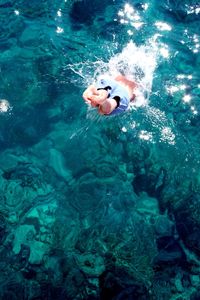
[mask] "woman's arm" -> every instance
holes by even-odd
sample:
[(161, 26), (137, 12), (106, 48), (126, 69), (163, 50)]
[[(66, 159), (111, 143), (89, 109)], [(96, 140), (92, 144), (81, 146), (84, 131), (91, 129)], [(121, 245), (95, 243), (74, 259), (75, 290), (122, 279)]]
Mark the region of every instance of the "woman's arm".
[(90, 85), (84, 92), (82, 96), (84, 97), (82, 98), (86, 101), (84, 102), (91, 104), (91, 99), (93, 95), (96, 95), (97, 91), (96, 87), (94, 85)]
[(109, 93), (108, 91), (103, 89), (97, 90), (95, 86), (91, 85), (85, 90), (83, 94), (83, 98), (85, 101), (87, 103), (94, 107), (96, 107), (98, 106), (99, 113), (102, 114), (110, 114), (117, 106), (117, 102), (116, 100), (111, 98), (107, 98)]
[(105, 90), (97, 90), (97, 88), (95, 86), (91, 85), (85, 90), (83, 94), (83, 98), (85, 101), (87, 103), (94, 107), (95, 107), (102, 104), (107, 98), (108, 96), (108, 92)]
[(91, 99), (97, 104), (100, 105), (107, 99), (108, 95), (108, 91), (107, 91), (103, 89), (99, 90), (96, 91), (98, 92), (94, 95), (93, 95)]
[(109, 114), (117, 107), (117, 103), (115, 99), (109, 98), (108, 98), (100, 105), (99, 106), (99, 113), (102, 114)]

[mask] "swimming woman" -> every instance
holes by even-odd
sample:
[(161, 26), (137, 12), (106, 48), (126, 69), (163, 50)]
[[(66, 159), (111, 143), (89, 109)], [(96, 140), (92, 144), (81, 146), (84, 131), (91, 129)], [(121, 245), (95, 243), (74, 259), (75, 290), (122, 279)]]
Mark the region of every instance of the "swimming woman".
[(91, 85), (85, 90), (83, 94), (83, 98), (85, 102), (93, 107), (97, 107), (100, 114), (107, 115), (113, 115), (121, 113), (125, 111), (129, 108), (129, 103), (134, 100), (135, 96), (135, 90), (137, 89), (138, 85), (133, 81), (128, 80), (125, 76), (119, 75), (113, 79), (107, 76), (101, 76), (97, 81), (95, 85)]

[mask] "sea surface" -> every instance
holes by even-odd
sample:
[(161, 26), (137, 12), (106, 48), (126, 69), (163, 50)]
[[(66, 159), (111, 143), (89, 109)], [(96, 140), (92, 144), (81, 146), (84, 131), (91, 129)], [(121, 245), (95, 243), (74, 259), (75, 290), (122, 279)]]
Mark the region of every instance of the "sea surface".
[[(0, 0), (0, 208), (0, 299), (7, 300), (200, 300), (200, 73), (200, 5), (198, 0), (123, 1), (115, 0), (31, 0)], [(125, 114), (113, 117), (99, 116), (96, 109), (88, 107), (82, 99), (82, 92), (102, 74), (114, 75), (120, 72), (139, 84), (137, 99)]]

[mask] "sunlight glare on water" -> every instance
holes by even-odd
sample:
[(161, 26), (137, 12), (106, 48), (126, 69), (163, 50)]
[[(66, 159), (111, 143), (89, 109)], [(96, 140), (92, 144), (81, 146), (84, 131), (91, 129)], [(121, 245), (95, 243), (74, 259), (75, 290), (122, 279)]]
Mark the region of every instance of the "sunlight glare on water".
[[(148, 106), (147, 109), (147, 118), (149, 119), (152, 126), (152, 129), (151, 138), (149, 141), (155, 142), (157, 139), (159, 142), (163, 142), (166, 143), (170, 145), (175, 145), (176, 141), (176, 136), (173, 130), (169, 120), (165, 113), (159, 109), (154, 107)], [(142, 137), (140, 136), (139, 136), (140, 138)]]
[[(181, 74), (176, 75), (177, 83), (172, 85), (166, 85), (166, 89), (167, 93), (173, 97), (178, 95), (180, 99), (185, 104), (189, 105), (192, 113), (195, 115), (199, 114), (198, 113), (198, 111), (195, 106), (193, 102), (193, 97), (189, 92), (188, 94), (187, 90), (190, 86), (190, 82), (193, 78), (193, 76), (191, 74), (187, 75)], [(199, 88), (198, 86), (197, 84), (197, 88)]]
[(169, 24), (162, 22), (157, 21), (156, 23), (155, 21), (155, 25), (159, 30), (164, 31), (171, 31), (172, 29), (172, 28)]
[[(131, 30), (131, 28), (132, 26), (132, 29), (136, 29), (137, 30), (141, 28), (144, 24), (143, 20), (142, 22), (141, 19), (141, 18), (139, 14), (130, 4), (126, 3), (124, 6), (124, 9), (123, 9), (118, 12), (119, 22), (122, 24), (129, 25), (130, 27), (130, 29), (127, 30), (127, 32), (129, 35), (133, 35), (133, 30)], [(144, 4), (142, 8), (146, 10), (148, 8), (148, 4)]]
[(2, 99), (0, 99), (0, 113), (4, 113), (8, 112), (11, 108), (9, 103), (8, 100)]

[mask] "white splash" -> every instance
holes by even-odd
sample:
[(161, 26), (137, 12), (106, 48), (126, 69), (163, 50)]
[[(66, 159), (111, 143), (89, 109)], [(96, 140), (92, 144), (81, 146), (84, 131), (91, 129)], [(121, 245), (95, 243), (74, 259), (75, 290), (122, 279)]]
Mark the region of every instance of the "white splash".
[(79, 83), (81, 85), (87, 86), (94, 82), (100, 75), (104, 74), (115, 78), (119, 73), (125, 76), (130, 80), (135, 81), (139, 87), (136, 92), (136, 101), (130, 105), (139, 106), (143, 106), (147, 104), (151, 91), (153, 79), (154, 71), (156, 67), (156, 59), (158, 55), (158, 48), (154, 39), (147, 41), (147, 45), (137, 46), (131, 41), (123, 48), (122, 52), (114, 55), (113, 52), (117, 53), (115, 52), (119, 45), (115, 44), (116, 49), (105, 48), (105, 52), (108, 53), (110, 52), (110, 58), (107, 62), (97, 58), (95, 62), (87, 61), (82, 62), (78, 63), (69, 64), (65, 66), (79, 76), (74, 79), (75, 84)]
[(147, 114), (149, 119), (151, 120), (151, 123), (152, 127), (159, 131), (159, 141), (162, 142), (166, 143), (170, 145), (175, 145), (176, 141), (176, 136), (174, 132), (172, 127), (173, 127), (170, 123), (165, 113), (157, 108), (151, 107), (149, 105)]
[(108, 73), (113, 77), (117, 76), (120, 73), (125, 76), (130, 80), (136, 81), (139, 86), (136, 93), (137, 99), (136, 104), (140, 104), (137, 106), (145, 105), (151, 91), (154, 71), (156, 67), (156, 56), (157, 50), (155, 45), (152, 41), (148, 41), (149, 46), (141, 45), (143, 46), (137, 46), (131, 41), (122, 51), (122, 52), (112, 57), (108, 63)]
[(122, 132), (126, 133), (128, 131), (126, 127), (124, 125), (121, 129)]
[(9, 103), (8, 100), (2, 99), (0, 99), (0, 113), (4, 113), (9, 112), (7, 111), (11, 108)]
[(62, 16), (62, 13), (60, 8), (57, 12), (57, 16), (60, 17)]
[(173, 133), (171, 128), (169, 127), (164, 127), (163, 129), (162, 127), (161, 134), (161, 141), (167, 142), (169, 144), (174, 145), (175, 143), (175, 134)]
[(183, 100), (185, 103), (189, 103), (191, 100), (191, 95), (187, 94), (188, 95), (184, 95)]
[(57, 27), (56, 32), (59, 33), (63, 33), (64, 31), (64, 29), (60, 27)]
[(169, 24), (162, 22), (159, 21), (155, 22), (155, 25), (159, 30), (164, 31), (171, 31), (172, 29), (172, 28)]
[(163, 47), (161, 48), (160, 49), (160, 53), (163, 58), (169, 58), (169, 51), (167, 47)]
[(200, 12), (200, 5), (196, 5), (192, 6), (186, 5), (187, 10), (187, 14), (194, 14), (192, 13), (199, 14)]
[(152, 133), (144, 130), (141, 130), (139, 134), (139, 138), (146, 141), (152, 141), (153, 140), (153, 136)]

